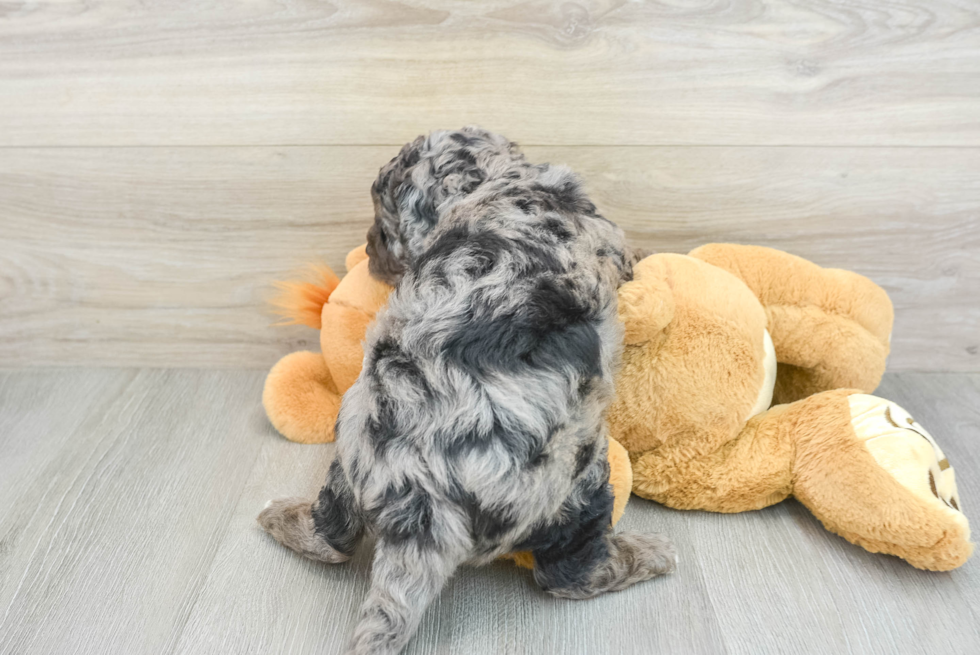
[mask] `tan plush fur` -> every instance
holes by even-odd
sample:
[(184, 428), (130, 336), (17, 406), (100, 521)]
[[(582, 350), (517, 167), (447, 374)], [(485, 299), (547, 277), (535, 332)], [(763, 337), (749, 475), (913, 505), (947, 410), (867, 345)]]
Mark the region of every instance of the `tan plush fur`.
[[(900, 447), (876, 444), (877, 452), (891, 468), (881, 465), (866, 445), (877, 437), (873, 423), (853, 417), (848, 397), (875, 389), (883, 370), (893, 310), (884, 291), (854, 273), (822, 269), (807, 261), (770, 249), (716, 244), (695, 250), (691, 256), (664, 254), (647, 257), (634, 268), (635, 280), (621, 287), (620, 306), (628, 341), (616, 387), (618, 398), (609, 411), (610, 433), (631, 452), (635, 493), (675, 508), (738, 512), (766, 507), (793, 495), (812, 511), (828, 529), (869, 550), (897, 555), (920, 569), (949, 570), (964, 563), (973, 550), (965, 517), (959, 510), (951, 468), (913, 419), (890, 424), (929, 455), (917, 460)], [(775, 381), (776, 397), (802, 399), (750, 415), (765, 378), (764, 329), (769, 328), (780, 365)], [(836, 389), (844, 383), (858, 388)]]
[(794, 496), (810, 509), (827, 529), (870, 551), (898, 555), (920, 569), (950, 570), (963, 564), (971, 555), (974, 546), (969, 542), (969, 528), (963, 515), (933, 498), (930, 503), (900, 484), (878, 464), (853, 430), (847, 398), (854, 390), (839, 390), (822, 393), (793, 404), (794, 421), (783, 429), (792, 433), (785, 440), (795, 442), (797, 451), (794, 469)]
[(691, 255), (725, 270), (742, 280), (759, 300), (766, 312), (768, 325), (778, 356), (779, 368), (774, 396), (774, 403), (792, 402), (826, 389), (853, 388), (872, 390), (877, 387), (884, 373), (894, 315), (891, 302), (884, 290), (866, 278), (849, 271), (822, 268), (804, 259), (771, 248), (726, 244), (709, 244), (691, 251)]
[(334, 425), (339, 409), (341, 396), (323, 356), (319, 353), (300, 351), (285, 356), (273, 367), (267, 377), (263, 393), (263, 403), (270, 421), (281, 434), (290, 440), (302, 443), (322, 443), (334, 441)]
[[(729, 439), (731, 433), (743, 425), (756, 398), (762, 380), (763, 332), (767, 318), (750, 291), (721, 269), (684, 255), (664, 254), (646, 258), (634, 267), (634, 280), (622, 286), (620, 294), (620, 315), (627, 324), (627, 336), (642, 331), (631, 325), (632, 304), (624, 298), (638, 287), (649, 291), (642, 296), (645, 309), (667, 310), (670, 317), (666, 322), (662, 314), (637, 312), (634, 320), (665, 326), (645, 342), (635, 342), (626, 348), (617, 387), (617, 398), (609, 412), (610, 430), (630, 453), (658, 451), (668, 456), (664, 468), (670, 468), (674, 459), (689, 459), (715, 451)], [(651, 287), (650, 279), (662, 282)], [(732, 381), (718, 386), (717, 380)]]

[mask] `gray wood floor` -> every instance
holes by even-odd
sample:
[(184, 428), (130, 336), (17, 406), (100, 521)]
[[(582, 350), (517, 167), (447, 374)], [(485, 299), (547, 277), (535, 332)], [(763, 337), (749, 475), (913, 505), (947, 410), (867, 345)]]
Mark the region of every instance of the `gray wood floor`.
[[(0, 653), (335, 653), (342, 649), (367, 583), (371, 553), (364, 547), (351, 564), (333, 567), (311, 563), (276, 545), (259, 530), (253, 518), (268, 497), (315, 492), (326, 470), (334, 447), (294, 445), (278, 438), (266, 421), (259, 402), (263, 370), (50, 369), (0, 372)], [(678, 544), (682, 561), (677, 574), (587, 602), (555, 600), (537, 591), (528, 574), (503, 563), (459, 573), (428, 612), (409, 653), (867, 653), (980, 652), (980, 559), (946, 575), (916, 571), (897, 559), (869, 554), (824, 531), (809, 513), (794, 501), (742, 516), (672, 511), (634, 497), (621, 524), (624, 528), (667, 532)], [(956, 468), (967, 513), (976, 521), (980, 497), (980, 374), (889, 374), (878, 393), (902, 404), (938, 437)]]

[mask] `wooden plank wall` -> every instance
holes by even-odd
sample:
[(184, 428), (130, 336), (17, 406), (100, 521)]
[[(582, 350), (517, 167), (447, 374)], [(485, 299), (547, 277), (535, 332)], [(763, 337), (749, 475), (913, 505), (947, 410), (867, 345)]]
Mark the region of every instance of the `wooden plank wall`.
[(711, 240), (765, 244), (868, 275), (890, 291), (897, 310), (891, 369), (980, 371), (980, 5), (972, 0), (826, 1), (765, 0), (633, 2), (298, 1), (208, 2), (14, 2), (0, 3), (0, 366), (64, 365), (266, 367), (291, 349), (316, 346), (316, 333), (300, 328), (273, 328), (263, 306), (272, 281), (317, 258), (340, 268), (345, 252), (361, 242), (372, 215), (368, 189), (377, 170), (406, 141), (433, 128), (479, 123), (522, 143), (532, 159), (567, 163), (583, 175), (600, 209), (646, 248), (682, 252)]

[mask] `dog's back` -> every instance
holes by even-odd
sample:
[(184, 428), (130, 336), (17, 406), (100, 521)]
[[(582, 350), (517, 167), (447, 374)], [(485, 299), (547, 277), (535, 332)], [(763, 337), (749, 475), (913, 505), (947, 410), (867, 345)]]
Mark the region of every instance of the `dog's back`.
[(597, 214), (567, 169), (544, 166), (531, 168), (522, 178), (488, 186), (454, 208), (399, 286), (368, 337), (364, 372), (345, 397), (338, 424), (339, 454), (368, 522), (384, 539), (404, 535), (424, 544), (447, 544), (468, 552), (468, 559), (482, 559), (510, 551), (537, 524), (552, 518), (572, 490), (575, 480), (594, 464), (605, 465), (604, 409), (612, 391), (612, 373), (623, 341), (615, 303), (616, 286), (626, 266), (621, 230)]
[[(618, 589), (673, 569), (674, 547), (662, 536), (610, 532), (612, 503), (603, 414), (613, 392), (613, 376), (622, 345), (622, 328), (616, 316), (616, 288), (631, 272), (621, 229), (597, 214), (572, 172), (560, 167), (529, 165), (503, 137), (468, 129), (459, 134), (438, 133), (414, 142), (384, 169), (372, 191), (379, 214), (368, 241), (382, 263), (377, 272), (399, 285), (367, 335), (363, 372), (344, 398), (337, 424), (337, 455), (316, 503), (300, 499), (277, 500), (260, 513), (259, 522), (282, 543), (314, 559), (335, 563), (349, 559), (365, 527), (377, 535), (371, 590), (363, 606), (350, 651), (356, 653), (396, 653), (408, 642), (425, 608), (460, 564), (483, 562), (515, 549), (533, 551), (536, 582), (556, 596), (583, 598)], [(427, 200), (432, 189), (465, 188), (465, 193)]]

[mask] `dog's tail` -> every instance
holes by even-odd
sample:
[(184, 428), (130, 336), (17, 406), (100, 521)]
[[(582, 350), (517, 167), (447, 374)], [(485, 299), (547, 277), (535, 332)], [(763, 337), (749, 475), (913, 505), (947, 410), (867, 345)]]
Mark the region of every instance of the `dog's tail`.
[(424, 546), (413, 540), (400, 544), (392, 544), (381, 537), (376, 544), (371, 587), (361, 610), (348, 653), (381, 653), (393, 655), (400, 652), (414, 634), (426, 608), (437, 596), (458, 565), (457, 559), (430, 546)]
[(275, 325), (292, 325), (301, 324), (320, 330), (322, 309), (341, 280), (330, 268), (322, 264), (315, 264), (308, 267), (307, 280), (279, 281), (274, 283), (278, 295), (270, 301), (274, 313), (281, 318)]

